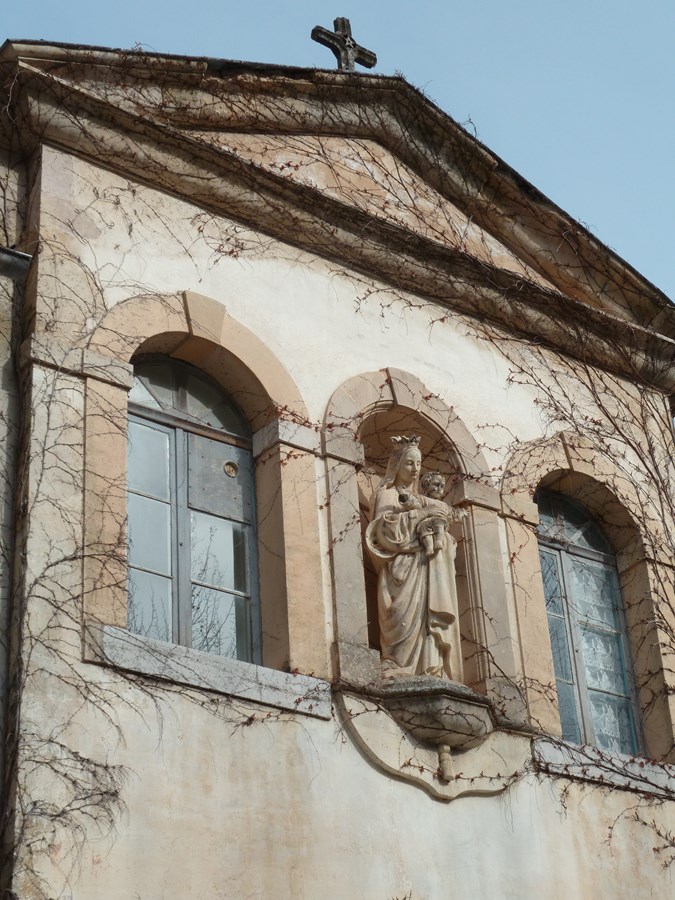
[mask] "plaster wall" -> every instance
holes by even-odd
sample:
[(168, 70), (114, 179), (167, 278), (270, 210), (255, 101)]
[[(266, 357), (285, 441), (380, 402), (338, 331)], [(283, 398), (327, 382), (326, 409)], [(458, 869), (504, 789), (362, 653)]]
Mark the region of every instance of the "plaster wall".
[[(420, 790), (377, 772), (349, 742), (337, 721), (325, 722), (248, 707), (223, 698), (171, 694), (152, 688), (146, 695), (105, 672), (100, 675), (119, 695), (115, 705), (121, 711), (114, 728), (105, 728), (95, 715), (79, 718), (66, 738), (76, 738), (82, 753), (121, 767), (116, 776), (124, 779), (123, 809), (112, 830), (78, 849), (61, 835), (49, 844), (49, 855), (40, 860), (40, 874), (52, 885), (53, 896), (83, 898), (262, 898), (361, 900), (401, 897), (434, 900), (460, 893), (479, 898), (608, 898), (626, 900), (666, 898), (673, 888), (672, 874), (652, 850), (656, 827), (668, 827), (668, 811), (629, 793), (528, 775), (525, 761), (520, 779), (506, 793), (492, 797), (463, 797), (448, 804), (434, 801)], [(526, 760), (529, 741), (521, 740)]]
[[(3, 771), (7, 707), (9, 692), (9, 671), (12, 564), (14, 548), (14, 497), (19, 401), (14, 355), (16, 340), (15, 328), (23, 298), (21, 285), (7, 274), (0, 274), (0, 771)], [(23, 167), (17, 165), (12, 153), (0, 146), (0, 166), (3, 172), (2, 195), (2, 208), (0, 212), (0, 247), (21, 247), (24, 207), (25, 173)], [(4, 789), (0, 787), (0, 807), (4, 800)]]
[(3, 172), (2, 189), (2, 207), (0, 211), (0, 244), (5, 247), (16, 247), (24, 249), (20, 244), (24, 225), (26, 185), (26, 174), (25, 167), (17, 162), (16, 155), (2, 145), (3, 139), (12, 140), (3, 134), (5, 124), (4, 120), (0, 127), (0, 168)]
[[(60, 374), (56, 367), (35, 367), (30, 482), (31, 527), (25, 546), (27, 575), (32, 586), (23, 644), (27, 666), (21, 720), (24, 737), (19, 752), (19, 798), (29, 840), (23, 843), (16, 876), (20, 897), (54, 896), (66, 898), (252, 897), (436, 900), (458, 891), (481, 898), (665, 898), (674, 886), (662, 854), (652, 852), (657, 828), (670, 829), (669, 809), (637, 795), (534, 774), (526, 737), (511, 737), (523, 763), (507, 792), (439, 802), (417, 787), (383, 773), (359, 752), (337, 716), (323, 721), (81, 662), (82, 561), (78, 525), (83, 507), (85, 397), (82, 378)], [(47, 147), (43, 157), (41, 223), (43, 241), (35, 292), (36, 334), (62, 348), (82, 347), (113, 307), (138, 294), (194, 291), (223, 304), (228, 314), (255, 334), (291, 373), (308, 408), (311, 423), (318, 425), (334, 389), (356, 374), (393, 366), (413, 373), (460, 415), (497, 475), (514, 439), (531, 442), (557, 429), (535, 404), (536, 386), (512, 380), (510, 365), (491, 342), (479, 339), (470, 321), (271, 239)], [(324, 607), (331, 609), (326, 523), (322, 521)], [(317, 505), (325, 504), (324, 487), (317, 480)], [(61, 822), (53, 817), (58, 809), (71, 810)], [(507, 575), (507, 543), (503, 541), (504, 579)]]
[(19, 294), (18, 288), (12, 279), (0, 275), (0, 595), (0, 770), (3, 762), (9, 676), (8, 665), (10, 645), (10, 632), (12, 561), (14, 548), (13, 517), (15, 474), (17, 439), (18, 395), (13, 354), (13, 341), (14, 303)]
[(474, 337), (475, 323), (353, 271), (214, 216), (177, 199), (122, 178), (50, 148), (45, 148), (42, 192), (42, 231), (48, 252), (41, 259), (41, 293), (37, 327), (82, 342), (114, 305), (137, 294), (193, 290), (224, 304), (227, 313), (257, 334), (293, 375), (314, 422), (321, 422), (328, 398), (337, 387), (355, 374), (392, 366), (411, 371), (455, 409), (478, 439), (485, 434), (486, 452), (504, 445), (506, 433), (528, 441), (546, 430), (529, 390), (509, 382), (510, 366), (491, 344)]

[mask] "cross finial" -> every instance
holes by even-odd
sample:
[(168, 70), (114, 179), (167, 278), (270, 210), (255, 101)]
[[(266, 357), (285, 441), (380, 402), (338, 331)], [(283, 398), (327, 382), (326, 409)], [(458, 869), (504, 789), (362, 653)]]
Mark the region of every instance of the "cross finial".
[(354, 71), (355, 62), (367, 68), (375, 67), (377, 60), (376, 54), (362, 47), (356, 43), (352, 36), (349, 19), (340, 16), (334, 20), (334, 33), (321, 26), (314, 27), (311, 33), (312, 39), (329, 48), (335, 56), (338, 62), (338, 69), (342, 71)]

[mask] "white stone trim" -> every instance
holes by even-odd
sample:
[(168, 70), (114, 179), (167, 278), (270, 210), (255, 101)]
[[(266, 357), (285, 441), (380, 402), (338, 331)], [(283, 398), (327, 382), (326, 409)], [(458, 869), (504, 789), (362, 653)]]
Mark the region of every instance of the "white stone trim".
[(240, 661), (222, 657), (178, 645), (150, 639), (115, 626), (93, 624), (88, 626), (84, 660), (118, 668), (195, 688), (199, 688), (281, 709), (330, 720), (332, 714), (330, 683), (312, 676), (287, 673)]

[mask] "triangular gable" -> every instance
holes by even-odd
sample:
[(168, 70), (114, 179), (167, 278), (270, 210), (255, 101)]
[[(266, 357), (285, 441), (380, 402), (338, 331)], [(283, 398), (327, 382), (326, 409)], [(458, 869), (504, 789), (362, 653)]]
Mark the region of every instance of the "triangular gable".
[(272, 172), (277, 173), (296, 183), (308, 186), (367, 214), (409, 229), (426, 238), (467, 254), (482, 263), (506, 270), (554, 291), (555, 286), (521, 259), (510, 249), (474, 222), (452, 202), (442, 196), (404, 163), (376, 141), (333, 136), (249, 134), (205, 131), (191, 132), (192, 136), (229, 151)]
[[(392, 172), (387, 194), (401, 173), (396, 209), (385, 209), (383, 197), (368, 212), (405, 225), (461, 250), (463, 246), (479, 260), (513, 272), (637, 324), (653, 324), (660, 310), (669, 306), (665, 297), (454, 122), (400, 78), (295, 68), (42, 43), (7, 42), (4, 55), (20, 60), (23, 66), (41, 70), (121, 109), (166, 124), (225, 148), (229, 134), (230, 149), (275, 171), (272, 154), (302, 155), (302, 136), (312, 141), (315, 158), (321, 138), (324, 171), (335, 157), (366, 169), (370, 152), (377, 158), (371, 170), (375, 195), (384, 186), (376, 171), (386, 165)], [(255, 145), (255, 133), (269, 135), (269, 152), (263, 154)], [(337, 194), (325, 177), (314, 180), (316, 188)], [(286, 168), (286, 175), (308, 184), (302, 172)], [(357, 194), (350, 187), (341, 198), (354, 203)], [(436, 209), (439, 223), (432, 223)], [(281, 134), (288, 145), (283, 150)]]
[(579, 327), (593, 333), (598, 363), (623, 372), (627, 345), (657, 358), (648, 367), (664, 373), (672, 368), (675, 314), (668, 299), (402, 79), (57, 45), (6, 43), (0, 58), (14, 69), (29, 142), (43, 140), (84, 156), (285, 240), (441, 303), (576, 355)]

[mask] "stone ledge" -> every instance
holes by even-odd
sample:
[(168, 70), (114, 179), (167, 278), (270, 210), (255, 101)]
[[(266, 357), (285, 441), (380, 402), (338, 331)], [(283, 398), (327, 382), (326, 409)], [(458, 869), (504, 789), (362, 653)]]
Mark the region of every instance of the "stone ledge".
[(87, 628), (87, 638), (84, 655), (85, 661), (111, 666), (159, 679), (215, 692), (281, 709), (330, 720), (332, 714), (330, 683), (311, 676), (291, 674), (240, 661), (213, 655), (194, 649), (150, 639), (115, 626), (91, 624)]
[(535, 766), (538, 770), (549, 774), (602, 784), (615, 789), (619, 788), (670, 799), (675, 798), (675, 766), (603, 750), (589, 745), (575, 746), (550, 738), (537, 738), (532, 743), (532, 755)]

